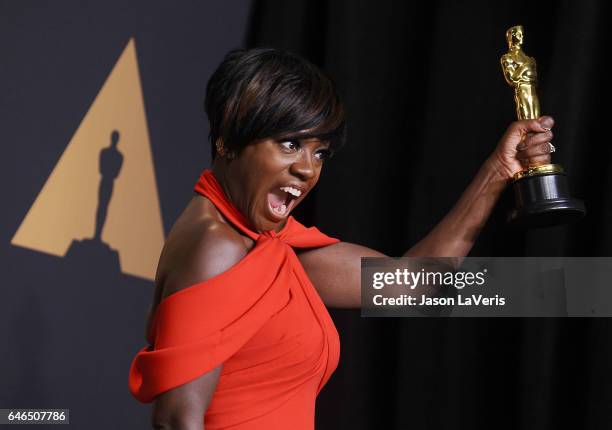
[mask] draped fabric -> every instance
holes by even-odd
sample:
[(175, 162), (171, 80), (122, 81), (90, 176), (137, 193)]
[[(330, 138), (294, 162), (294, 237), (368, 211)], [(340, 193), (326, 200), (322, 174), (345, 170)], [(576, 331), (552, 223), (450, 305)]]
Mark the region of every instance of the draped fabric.
[(161, 393), (186, 383), (222, 364), (223, 368), (213, 398), (205, 417), (206, 429), (216, 429), (231, 426), (236, 429), (275, 428), (309, 429), (314, 427), (314, 405), (316, 397), (335, 369), (339, 358), (339, 341), (336, 329), (324, 305), (302, 267), (293, 249), (325, 246), (339, 241), (325, 235), (313, 227), (307, 228), (289, 216), (282, 231), (258, 233), (250, 229), (244, 217), (228, 200), (209, 170), (203, 172), (194, 190), (209, 199), (229, 222), (256, 242), (255, 247), (237, 264), (221, 274), (170, 295), (161, 301), (156, 311), (149, 336), (153, 344), (140, 350), (132, 363), (129, 379), (130, 392), (141, 402), (150, 402)]

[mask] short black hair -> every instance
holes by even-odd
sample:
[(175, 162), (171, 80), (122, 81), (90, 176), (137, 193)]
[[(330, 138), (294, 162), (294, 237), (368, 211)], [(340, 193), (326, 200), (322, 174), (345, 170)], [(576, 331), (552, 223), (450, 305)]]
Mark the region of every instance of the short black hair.
[(333, 83), (319, 68), (296, 54), (272, 48), (246, 49), (237, 49), (229, 52), (209, 80), (206, 91), (205, 108), (210, 124), (209, 140), (212, 147), (212, 157), (215, 158), (215, 143), (220, 137), (227, 149), (237, 151), (254, 141), (265, 138), (282, 139), (296, 139), (317, 138), (330, 144), (331, 152), (343, 145), (346, 137), (346, 125), (344, 109)]

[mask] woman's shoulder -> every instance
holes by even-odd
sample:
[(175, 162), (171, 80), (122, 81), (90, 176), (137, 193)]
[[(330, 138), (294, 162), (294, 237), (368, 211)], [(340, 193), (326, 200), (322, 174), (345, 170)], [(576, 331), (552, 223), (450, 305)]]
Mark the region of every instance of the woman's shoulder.
[(252, 240), (244, 237), (221, 217), (210, 201), (198, 195), (189, 204), (170, 231), (160, 258), (158, 273), (158, 278), (162, 278), (163, 288), (162, 298), (175, 292), (216, 276), (224, 272), (233, 266), (246, 256), (253, 244)]

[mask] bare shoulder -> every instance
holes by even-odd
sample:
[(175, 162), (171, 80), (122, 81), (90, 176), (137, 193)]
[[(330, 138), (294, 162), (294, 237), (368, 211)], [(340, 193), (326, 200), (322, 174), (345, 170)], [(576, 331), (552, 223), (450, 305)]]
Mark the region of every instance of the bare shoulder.
[(214, 206), (209, 200), (202, 197), (196, 196), (189, 203), (172, 228), (165, 242), (158, 264), (155, 280), (155, 288), (152, 301), (147, 316), (145, 336), (151, 345), (154, 340), (149, 337), (151, 325), (158, 305), (162, 299), (172, 294), (218, 275), (227, 270), (244, 258), (253, 245), (253, 241), (241, 235), (231, 226), (225, 222)]
[(163, 289), (162, 298), (183, 289), (216, 276), (228, 270), (246, 256), (249, 250), (248, 241), (231, 226), (215, 216), (181, 217), (171, 232), (166, 242), (160, 263), (160, 272), (163, 272)]

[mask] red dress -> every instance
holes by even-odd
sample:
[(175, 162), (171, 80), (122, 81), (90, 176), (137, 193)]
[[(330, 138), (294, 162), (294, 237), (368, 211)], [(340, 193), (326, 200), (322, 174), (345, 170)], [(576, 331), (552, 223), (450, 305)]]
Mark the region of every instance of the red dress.
[(151, 402), (159, 394), (193, 380), (223, 363), (222, 371), (213, 397), (205, 416), (205, 429), (282, 429), (305, 430), (314, 428), (314, 409), (316, 397), (337, 367), (340, 347), (337, 331), (322, 301), (309, 279), (293, 249), (320, 247), (339, 242), (313, 228), (306, 228), (290, 216), (281, 232), (256, 233), (250, 230), (244, 217), (227, 199), (211, 172), (203, 172), (194, 190), (208, 198), (232, 225), (257, 243), (255, 247), (237, 264), (219, 275), (168, 296), (158, 305), (149, 336), (152, 347), (141, 348), (132, 363), (129, 376), (129, 390), (140, 402)]

